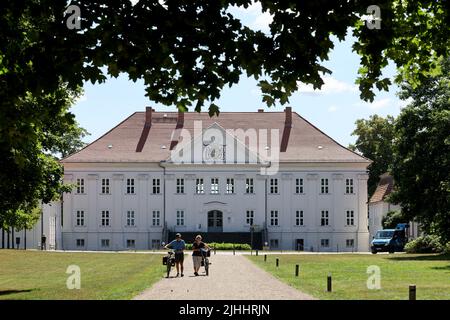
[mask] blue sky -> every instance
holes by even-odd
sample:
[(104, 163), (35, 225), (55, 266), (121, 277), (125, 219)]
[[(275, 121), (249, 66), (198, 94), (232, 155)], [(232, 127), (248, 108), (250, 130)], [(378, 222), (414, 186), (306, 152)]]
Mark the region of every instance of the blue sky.
[[(320, 91), (311, 88), (303, 85), (290, 99), (290, 105), (295, 111), (343, 145), (347, 145), (354, 142), (356, 138), (350, 134), (355, 128), (354, 124), (357, 119), (366, 118), (373, 114), (384, 116), (389, 115), (398, 115), (405, 103), (396, 97), (397, 87), (392, 85), (389, 92), (377, 92), (376, 97), (373, 103), (366, 103), (359, 99), (359, 90), (354, 84), (359, 66), (359, 56), (351, 50), (353, 38), (348, 36), (344, 42), (335, 41), (335, 47), (330, 55), (330, 59), (324, 65), (334, 72), (324, 78), (325, 84)], [(145, 89), (143, 81), (133, 82), (128, 79), (127, 75), (121, 75), (117, 79), (111, 78), (106, 83), (93, 85), (87, 82), (84, 87), (85, 93), (71, 109), (80, 125), (88, 130), (92, 134), (84, 140), (90, 142), (96, 139), (135, 111), (144, 111), (146, 106), (153, 106), (158, 111), (177, 111), (174, 106), (170, 107), (156, 104), (145, 97)], [(284, 105), (269, 109), (261, 100), (261, 95), (256, 81), (243, 76), (237, 85), (223, 90), (221, 98), (216, 102), (220, 107), (221, 111), (255, 111), (262, 107), (267, 111), (277, 111), (284, 110)], [(249, 27), (267, 32), (271, 17), (266, 13), (262, 13), (259, 4), (254, 4), (247, 9), (231, 7), (230, 11)], [(385, 71), (385, 76), (393, 77), (396, 69), (390, 65)]]

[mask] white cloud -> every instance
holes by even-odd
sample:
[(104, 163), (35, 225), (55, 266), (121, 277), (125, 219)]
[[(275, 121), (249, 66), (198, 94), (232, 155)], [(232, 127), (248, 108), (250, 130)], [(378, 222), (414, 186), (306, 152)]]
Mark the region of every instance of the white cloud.
[(260, 2), (252, 2), (246, 9), (242, 6), (230, 6), (228, 9), (229, 12), (237, 18), (240, 19), (243, 24), (250, 28), (254, 30), (258, 30), (266, 33), (270, 32), (269, 24), (273, 21), (273, 16), (268, 12), (263, 12), (262, 7)]
[(405, 100), (400, 100), (398, 103), (399, 108), (402, 109), (414, 101), (411, 97), (410, 97)]
[(273, 20), (273, 16), (269, 13), (267, 12), (263, 12), (265, 13), (262, 13), (257, 16), (252, 24), (252, 29), (257, 30), (259, 30), (263, 32), (270, 32), (270, 24), (271, 24)]
[(331, 105), (328, 109), (329, 112), (334, 112), (338, 110), (337, 106), (333, 105)]
[(254, 2), (254, 1), (246, 8), (243, 7), (245, 6), (235, 6), (229, 7), (233, 10), (235, 10), (242, 13), (246, 13), (255, 15), (256, 14), (261, 13), (262, 9), (261, 3), (259, 2)]
[(312, 85), (308, 84), (299, 83), (299, 87), (298, 91), (301, 93), (313, 94), (314, 95), (332, 94), (348, 92), (357, 92), (357, 86), (355, 85), (340, 81), (330, 76), (325, 76), (321, 79), (323, 79), (324, 83), (320, 89), (314, 89)]
[(354, 104), (353, 105), (353, 106), (358, 107), (366, 107), (373, 110), (377, 110), (385, 108), (391, 105), (393, 105), (392, 100), (391, 98), (385, 98), (381, 99), (375, 100), (372, 102), (358, 102)]

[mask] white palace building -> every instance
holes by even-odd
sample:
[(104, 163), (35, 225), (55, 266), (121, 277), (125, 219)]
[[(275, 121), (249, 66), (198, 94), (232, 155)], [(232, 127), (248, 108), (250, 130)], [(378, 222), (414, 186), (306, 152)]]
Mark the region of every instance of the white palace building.
[[(272, 249), (316, 251), (369, 251), (367, 179), (367, 168), (371, 161), (353, 152), (339, 144), (288, 107), (282, 112), (223, 112), (217, 117), (210, 118), (207, 113), (185, 112), (158, 112), (147, 106), (146, 112), (136, 112), (101, 137), (78, 152), (62, 160), (65, 183), (74, 185), (73, 191), (63, 195), (61, 203), (54, 203), (45, 206), (44, 219), (28, 232), (29, 247), (40, 246), (40, 234), (46, 234), (46, 248), (72, 250), (145, 250), (158, 248), (173, 237), (174, 233), (180, 232), (185, 240), (191, 241), (196, 234), (202, 234), (206, 241), (248, 243), (259, 249), (266, 243)], [(24, 242), (24, 231), (16, 231), (14, 237), (22, 246)]]

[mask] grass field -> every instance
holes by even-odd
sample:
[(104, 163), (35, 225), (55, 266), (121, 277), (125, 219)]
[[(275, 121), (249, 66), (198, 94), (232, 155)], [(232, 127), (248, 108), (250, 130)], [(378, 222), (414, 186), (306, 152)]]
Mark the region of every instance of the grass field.
[[(247, 256), (250, 260), (279, 279), (300, 290), (321, 299), (408, 299), (408, 288), (410, 284), (415, 284), (417, 289), (417, 299), (450, 299), (450, 256), (435, 255), (383, 254), (372, 255), (352, 254), (345, 254), (333, 255), (329, 254), (281, 255), (267, 255), (267, 262), (264, 262), (264, 257), (261, 253), (259, 256)], [(367, 281), (371, 274), (367, 274), (367, 266), (375, 265), (380, 268), (381, 276), (381, 290), (368, 290)], [(329, 271), (332, 276), (332, 285), (333, 291), (330, 293), (326, 292), (327, 284), (327, 278)], [(300, 272), (299, 277), (295, 277), (295, 264), (300, 264)], [(279, 268), (276, 267), (276, 258), (279, 258)]]
[[(129, 299), (162, 278), (165, 269), (161, 262), (161, 255), (153, 254), (100, 253), (69, 253), (14, 250), (0, 250), (0, 299)], [(68, 265), (79, 265), (81, 273), (81, 289), (67, 289), (66, 281), (70, 274), (66, 274)]]

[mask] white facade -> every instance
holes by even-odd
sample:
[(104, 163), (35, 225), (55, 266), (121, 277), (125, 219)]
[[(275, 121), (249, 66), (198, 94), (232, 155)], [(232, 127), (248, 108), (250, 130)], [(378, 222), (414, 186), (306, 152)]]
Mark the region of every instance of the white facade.
[[(164, 220), (168, 230), (180, 232), (208, 233), (208, 211), (217, 210), (223, 213), (223, 232), (248, 232), (250, 226), (247, 222), (247, 211), (253, 211), (253, 224), (262, 229), (267, 226), (268, 241), (272, 248), (291, 250), (296, 249), (297, 239), (303, 239), (304, 251), (368, 251), (369, 237), (367, 226), (367, 175), (363, 164), (358, 168), (353, 165), (293, 165), (281, 167), (279, 174), (272, 176), (261, 176), (258, 169), (235, 166), (186, 166), (168, 165), (165, 170), (158, 165), (126, 164), (121, 165), (95, 164), (65, 164), (65, 182), (77, 184), (77, 179), (84, 179), (84, 192), (77, 194), (76, 190), (64, 196), (63, 209), (62, 248), (73, 250), (99, 250), (152, 249), (163, 241)], [(211, 178), (219, 178), (218, 194), (211, 194)], [(203, 179), (204, 194), (196, 194), (196, 179)], [(160, 194), (153, 194), (153, 179), (160, 179)], [(234, 193), (226, 193), (227, 179), (234, 179)], [(278, 180), (278, 192), (270, 193), (270, 179)], [(102, 194), (102, 179), (109, 179), (109, 193)], [(134, 179), (134, 193), (127, 194), (127, 179)], [(102, 225), (102, 211), (110, 212), (108, 226)], [(246, 179), (253, 179), (253, 193), (246, 193)], [(303, 193), (296, 193), (296, 179), (303, 179)], [(321, 193), (321, 179), (328, 179), (328, 193)], [(346, 193), (346, 179), (353, 179), (353, 192)], [(84, 221), (81, 226), (77, 226), (77, 216), (81, 210), (84, 214)], [(177, 179), (183, 179), (184, 190), (177, 194)], [(322, 227), (322, 211), (328, 211), (328, 221)], [(134, 223), (129, 222), (129, 212), (134, 212)], [(154, 212), (159, 212), (159, 221), (155, 221)], [(302, 218), (297, 211), (303, 211)], [(347, 210), (350, 214), (347, 220)]]
[(385, 201), (377, 201), (379, 202), (369, 203), (369, 228), (370, 240), (374, 237), (377, 231), (383, 229), (382, 223), (382, 219), (385, 217), (388, 212), (400, 210), (400, 206), (391, 204)]
[(61, 215), (61, 207), (59, 202), (52, 202), (54, 203), (42, 205), (42, 216), (31, 230), (14, 230), (14, 235), (10, 229), (9, 232), (9, 246), (8, 243), (8, 235), (7, 230), (0, 229), (1, 236), (0, 243), (0, 248), (29, 249), (41, 249), (42, 244), (41, 241), (44, 235), (46, 239), (45, 244), (45, 249), (50, 250), (58, 248), (61, 248), (61, 223), (60, 219)]
[[(395, 211), (400, 211), (402, 206), (388, 203), (387, 201), (380, 201), (376, 202), (369, 202), (369, 236), (372, 240), (377, 231), (383, 229), (382, 223), (382, 219), (386, 216), (388, 212)], [(417, 222), (410, 221), (409, 224), (410, 226), (407, 234), (408, 238), (412, 239), (417, 238), (420, 234), (419, 227)]]

